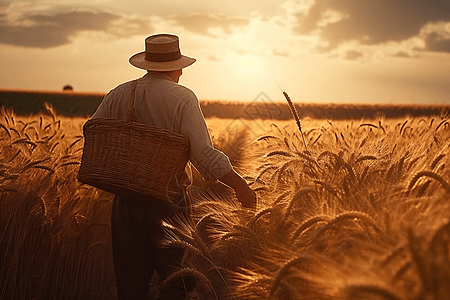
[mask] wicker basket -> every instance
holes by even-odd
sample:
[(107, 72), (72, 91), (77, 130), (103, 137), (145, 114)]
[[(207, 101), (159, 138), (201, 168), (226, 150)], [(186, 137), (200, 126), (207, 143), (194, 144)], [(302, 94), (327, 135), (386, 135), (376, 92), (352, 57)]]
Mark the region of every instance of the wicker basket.
[(183, 135), (164, 129), (135, 122), (134, 109), (134, 88), (131, 96), (126, 120), (109, 119), (101, 118), (88, 120), (83, 127), (84, 139), (84, 147), (78, 177), (79, 181), (112, 193), (137, 198), (156, 198), (171, 201), (179, 191), (186, 164), (189, 158), (189, 140)]

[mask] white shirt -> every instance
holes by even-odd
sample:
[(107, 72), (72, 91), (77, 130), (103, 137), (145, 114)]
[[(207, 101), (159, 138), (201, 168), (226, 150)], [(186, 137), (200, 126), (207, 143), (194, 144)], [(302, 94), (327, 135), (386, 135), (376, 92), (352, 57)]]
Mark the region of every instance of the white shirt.
[[(135, 110), (137, 122), (168, 129), (186, 136), (190, 142), (190, 161), (207, 181), (216, 181), (230, 171), (232, 167), (228, 157), (222, 152), (213, 147), (210, 135), (198, 100), (194, 92), (184, 86), (174, 82), (170, 77), (159, 72), (150, 72), (138, 80), (135, 95)], [(111, 90), (104, 98), (92, 118), (112, 118), (125, 120), (131, 93), (135, 81), (128, 81)]]

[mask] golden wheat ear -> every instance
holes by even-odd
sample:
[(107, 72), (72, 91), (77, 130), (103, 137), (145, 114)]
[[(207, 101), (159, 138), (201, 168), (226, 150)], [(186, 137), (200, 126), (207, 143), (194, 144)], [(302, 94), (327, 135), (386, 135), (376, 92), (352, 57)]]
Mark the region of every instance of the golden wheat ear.
[(307, 148), (306, 142), (303, 135), (301, 123), (297, 110), (294, 105), (287, 92), (283, 91), (283, 94), (287, 101), (292, 114), (295, 120), (301, 134), (304, 144), (306, 152), (309, 152)]

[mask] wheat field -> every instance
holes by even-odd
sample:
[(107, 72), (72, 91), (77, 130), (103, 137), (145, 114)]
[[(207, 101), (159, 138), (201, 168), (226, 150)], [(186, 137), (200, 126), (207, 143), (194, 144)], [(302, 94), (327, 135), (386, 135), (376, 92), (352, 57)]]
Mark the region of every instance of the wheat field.
[[(244, 175), (258, 195), (257, 210), (242, 209), (230, 190), (219, 185), (195, 183), (189, 190), (193, 204), (191, 218), (173, 220), (164, 224), (167, 234), (165, 246), (186, 248), (181, 269), (166, 280), (158, 289), (170, 289), (172, 280), (180, 276), (197, 278), (198, 285), (191, 299), (448, 299), (450, 294), (450, 152), (450, 115), (443, 114), (426, 118), (320, 121), (310, 119), (302, 120), (304, 142), (295, 121), (241, 120), (207, 119), (215, 146), (228, 154), (235, 168)], [(15, 116), (12, 111), (1, 110), (0, 132), (0, 299), (116, 299), (112, 260), (109, 221), (113, 195), (79, 183), (76, 178), (83, 146), (82, 126), (86, 119), (61, 117), (48, 105), (47, 112), (29, 117)]]

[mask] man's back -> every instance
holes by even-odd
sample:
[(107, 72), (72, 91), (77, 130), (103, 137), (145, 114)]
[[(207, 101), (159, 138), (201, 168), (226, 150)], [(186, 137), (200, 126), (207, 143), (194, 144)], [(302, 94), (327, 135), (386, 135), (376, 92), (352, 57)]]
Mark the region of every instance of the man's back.
[[(189, 89), (172, 81), (173, 80), (162, 72), (150, 72), (138, 80), (136, 88), (135, 101), (135, 110), (137, 122), (146, 124), (182, 133), (181, 125), (183, 114), (190, 109), (198, 109), (199, 105), (198, 100), (194, 93)], [(121, 84), (109, 92), (100, 106), (91, 118), (112, 118), (125, 120), (130, 96), (135, 83), (134, 80)]]

